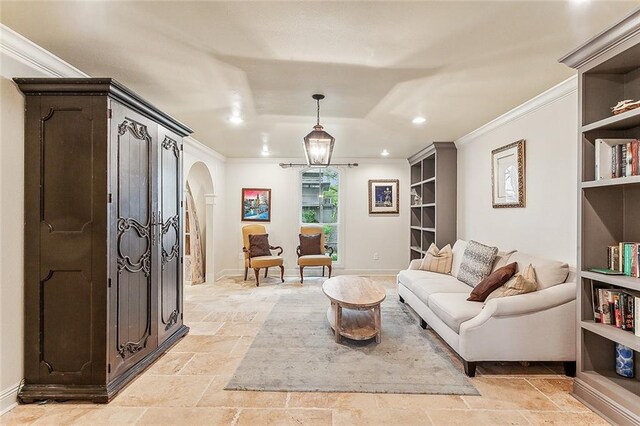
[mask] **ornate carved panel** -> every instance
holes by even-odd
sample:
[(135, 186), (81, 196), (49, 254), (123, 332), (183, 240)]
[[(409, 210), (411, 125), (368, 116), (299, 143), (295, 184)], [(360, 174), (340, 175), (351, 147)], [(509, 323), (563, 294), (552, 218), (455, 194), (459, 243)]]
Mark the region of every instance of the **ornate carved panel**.
[[(176, 215), (169, 218), (166, 222), (162, 224), (162, 234), (160, 240), (162, 243), (162, 268), (164, 269), (169, 262), (178, 257), (180, 247), (179, 242), (180, 232), (179, 228), (180, 220), (180, 215)], [(168, 251), (164, 244), (165, 237), (171, 229), (174, 233), (173, 244)]]
[[(118, 266), (118, 270), (126, 270), (133, 273), (142, 271), (147, 278), (151, 271), (151, 248), (152, 244), (150, 232), (150, 226), (145, 226), (139, 223), (135, 219), (129, 218), (119, 218), (117, 225), (117, 252), (118, 256), (117, 260)], [(138, 258), (134, 261), (122, 246), (127, 233), (132, 230), (135, 231), (137, 235), (145, 240), (146, 247), (142, 253), (138, 253)]]

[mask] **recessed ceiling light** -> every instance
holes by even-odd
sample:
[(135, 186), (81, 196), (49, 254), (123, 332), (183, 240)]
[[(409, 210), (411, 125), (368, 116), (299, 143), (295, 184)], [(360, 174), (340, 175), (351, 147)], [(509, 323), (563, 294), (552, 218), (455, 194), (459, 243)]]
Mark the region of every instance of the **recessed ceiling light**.
[(412, 121), (413, 124), (421, 124), (425, 122), (426, 122), (426, 118), (421, 116), (416, 116), (418, 117), (414, 117)]
[(233, 115), (228, 118), (228, 121), (232, 123), (233, 124), (239, 124), (243, 123), (244, 120), (243, 119), (240, 115)]
[(389, 153), (387, 149), (383, 149), (383, 150), (380, 155), (383, 156), (389, 156), (390, 153)]

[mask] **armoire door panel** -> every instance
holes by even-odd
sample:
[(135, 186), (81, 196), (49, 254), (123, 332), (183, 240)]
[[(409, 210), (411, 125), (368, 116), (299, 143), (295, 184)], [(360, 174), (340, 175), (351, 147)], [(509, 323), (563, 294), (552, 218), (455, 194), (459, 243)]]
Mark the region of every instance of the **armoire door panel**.
[(182, 324), (182, 275), (181, 252), (181, 187), (181, 139), (160, 126), (158, 137), (161, 142), (158, 156), (159, 170), (159, 203), (161, 223), (159, 228), (160, 252), (160, 265), (158, 336), (160, 342), (172, 335)]
[(113, 188), (116, 205), (115, 254), (117, 266), (115, 281), (115, 313), (114, 366), (115, 370), (136, 363), (156, 346), (157, 339), (154, 332), (152, 316), (154, 299), (153, 284), (154, 277), (152, 256), (155, 239), (153, 228), (156, 219), (153, 210), (153, 165), (154, 139), (157, 133), (157, 125), (144, 117), (133, 113), (116, 103), (112, 103), (116, 130), (115, 141), (116, 156), (115, 160), (116, 188)]

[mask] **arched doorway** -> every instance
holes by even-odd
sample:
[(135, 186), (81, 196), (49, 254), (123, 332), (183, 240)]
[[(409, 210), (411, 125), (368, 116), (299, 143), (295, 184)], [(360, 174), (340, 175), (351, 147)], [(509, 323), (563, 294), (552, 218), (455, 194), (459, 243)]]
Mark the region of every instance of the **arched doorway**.
[[(191, 166), (186, 175), (186, 183), (189, 187), (193, 198), (193, 210), (188, 213), (196, 216), (199, 224), (199, 236), (201, 243), (205, 277), (207, 282), (212, 282), (214, 277), (213, 270), (213, 199), (214, 187), (211, 172), (205, 163), (198, 161)], [(185, 269), (185, 283), (192, 284), (187, 278), (192, 275)], [(190, 262), (185, 261), (185, 268), (190, 267)], [(187, 239), (185, 237), (185, 254), (186, 252)], [(187, 205), (186, 198), (186, 187), (185, 190), (185, 206)], [(195, 229), (189, 229), (189, 232), (195, 232)]]

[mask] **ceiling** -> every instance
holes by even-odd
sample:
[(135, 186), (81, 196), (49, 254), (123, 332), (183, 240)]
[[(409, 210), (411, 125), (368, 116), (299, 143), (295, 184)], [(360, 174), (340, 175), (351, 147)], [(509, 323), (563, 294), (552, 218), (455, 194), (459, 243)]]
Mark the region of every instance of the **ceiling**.
[[(422, 2), (200, 2), (176, 1), (152, 2), (60, 2), (0, 2), (0, 21), (93, 77), (114, 77), (145, 98), (195, 129), (194, 137), (227, 157), (258, 157), (265, 141), (273, 157), (303, 157), (301, 138), (313, 129), (316, 106), (310, 95), (317, 92), (327, 95), (321, 106), (321, 122), (336, 139), (335, 158), (378, 157), (383, 148), (389, 150), (391, 158), (406, 158), (432, 140), (455, 140), (572, 75), (572, 70), (557, 62), (557, 58), (615, 22), (640, 4), (636, 2), (573, 1), (506, 2), (458, 1)], [(235, 113), (245, 118), (243, 124), (232, 124), (227, 119)], [(421, 125), (411, 124), (414, 116), (424, 116), (428, 120)]]

